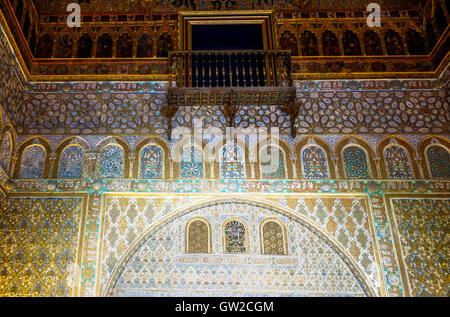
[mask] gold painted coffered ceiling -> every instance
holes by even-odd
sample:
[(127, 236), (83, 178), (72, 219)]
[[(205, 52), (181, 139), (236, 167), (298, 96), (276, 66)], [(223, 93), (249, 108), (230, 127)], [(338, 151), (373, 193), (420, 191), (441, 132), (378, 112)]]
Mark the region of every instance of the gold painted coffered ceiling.
[[(264, 15), (270, 18), (272, 48), (276, 50), (289, 50), (291, 57), (291, 71), (293, 80), (309, 79), (438, 78), (449, 62), (450, 30), (448, 26), (450, 19), (449, 0), (383, 0), (373, 1), (351, 0), (120, 0), (5, 0), (0, 2), (1, 22), (18, 56), (26, 77), (32, 81), (107, 80), (167, 80), (169, 76), (169, 52), (182, 50), (186, 41), (183, 34), (181, 20), (183, 16), (206, 16), (226, 19), (239, 15)], [(369, 27), (366, 23), (367, 16), (366, 5), (371, 2), (377, 2), (381, 8), (381, 27)], [(67, 5), (77, 1), (81, 7), (81, 26), (72, 28), (67, 25)]]

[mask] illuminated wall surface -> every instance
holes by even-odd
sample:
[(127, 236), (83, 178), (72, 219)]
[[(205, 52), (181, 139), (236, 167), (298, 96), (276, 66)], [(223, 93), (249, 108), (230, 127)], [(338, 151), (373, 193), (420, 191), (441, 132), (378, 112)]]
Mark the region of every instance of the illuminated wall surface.
[[(239, 108), (234, 116), (235, 142), (226, 143), (227, 119), (220, 106), (180, 106), (169, 122), (163, 111), (168, 102), (167, 60), (156, 56), (160, 44), (169, 50), (176, 49), (156, 40), (159, 33), (139, 47), (133, 40), (132, 58), (148, 49), (153, 63), (164, 65), (149, 78), (106, 80), (89, 65), (82, 81), (74, 77), (54, 77), (54, 67), (65, 65), (70, 76), (84, 66), (68, 62), (28, 65), (3, 16), (0, 32), (0, 296), (408, 296), (449, 296), (448, 272), (449, 254), (448, 218), (450, 214), (450, 139), (448, 45), (439, 66), (430, 65), (422, 79), (406, 72), (418, 73), (406, 41), (406, 29), (398, 30), (403, 40), (398, 60), (389, 60), (389, 45), (377, 46), (375, 36), (356, 48), (343, 42), (354, 43), (352, 35), (339, 30), (338, 55), (374, 55), (380, 49), (379, 63), (392, 70), (375, 78), (357, 79), (357, 73), (370, 73), (374, 61), (342, 59), (340, 71), (333, 70), (335, 60), (322, 57), (334, 48), (321, 42), (324, 31), (316, 32), (316, 45), (302, 37), (307, 27), (284, 22), (275, 33), (283, 47), (291, 50), (296, 101), (301, 105), (294, 121), (276, 105), (252, 105)], [(449, 27), (440, 27), (439, 13), (433, 23), (437, 47), (430, 49), (431, 32), (416, 28), (428, 40), (419, 55), (431, 56), (448, 37)], [(267, 133), (239, 133), (244, 128), (264, 128)], [(303, 78), (301, 74), (323, 72), (334, 76)], [(307, 49), (320, 55), (309, 62), (303, 58)], [(237, 9), (255, 9), (241, 6), (246, 1), (228, 1)], [(393, 9), (407, 6), (409, 1), (392, 1)], [(99, 0), (82, 6), (93, 11)], [(444, 19), (450, 20), (447, 8), (442, 0)], [(350, 1), (343, 1), (342, 12), (352, 7)], [(201, 121), (203, 133), (193, 126)], [(56, 43), (61, 34), (51, 33)], [(389, 33), (383, 26), (382, 40)], [(216, 1), (218, 5), (227, 6), (227, 1)], [(319, 3), (309, 10), (323, 9)], [(94, 35), (96, 43), (103, 32)], [(350, 63), (354, 68), (343, 72)]]

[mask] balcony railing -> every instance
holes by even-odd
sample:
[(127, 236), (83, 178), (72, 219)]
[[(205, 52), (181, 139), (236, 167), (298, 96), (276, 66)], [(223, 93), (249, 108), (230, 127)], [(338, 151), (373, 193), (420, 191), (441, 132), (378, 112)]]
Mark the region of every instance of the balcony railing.
[(291, 77), (291, 65), (290, 52), (285, 50), (259, 50), (231, 51), (175, 51), (169, 53), (169, 60), (172, 80), (171, 87), (186, 88), (223, 87), (290, 87), (293, 85)]
[(227, 120), (227, 126), (233, 126), (235, 116), (239, 108), (243, 106), (277, 106), (294, 120), (298, 113), (298, 108), (294, 102), (296, 91), (291, 76), (291, 66), (290, 51), (282, 50), (253, 50), (249, 51), (179, 51), (169, 52), (170, 81), (168, 91), (168, 105), (162, 109), (163, 113), (169, 120), (169, 140), (171, 136), (171, 125), (172, 119), (180, 106), (216, 106), (220, 108)]

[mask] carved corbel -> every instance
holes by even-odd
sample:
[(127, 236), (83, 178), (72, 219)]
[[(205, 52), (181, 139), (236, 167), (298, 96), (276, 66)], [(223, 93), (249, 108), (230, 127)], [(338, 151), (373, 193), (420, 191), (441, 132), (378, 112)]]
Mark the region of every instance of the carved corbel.
[(229, 98), (229, 100), (225, 101), (223, 106), (222, 107), (222, 113), (225, 115), (227, 123), (227, 127), (234, 127), (234, 120), (238, 110), (238, 106), (236, 100), (232, 97), (234, 97), (234, 95), (231, 91)]
[(164, 106), (161, 110), (161, 111), (163, 114), (168, 120), (168, 139), (171, 140), (172, 126), (172, 119), (173, 117), (176, 113), (178, 109), (178, 107), (174, 101), (170, 98), (167, 106)]
[(285, 104), (281, 105), (280, 109), (288, 115), (290, 121), (291, 127), (291, 136), (292, 138), (296, 138), (296, 136), (295, 121), (299, 113), (300, 107), (299, 108), (299, 103), (294, 101), (290, 101), (292, 102), (288, 102)]

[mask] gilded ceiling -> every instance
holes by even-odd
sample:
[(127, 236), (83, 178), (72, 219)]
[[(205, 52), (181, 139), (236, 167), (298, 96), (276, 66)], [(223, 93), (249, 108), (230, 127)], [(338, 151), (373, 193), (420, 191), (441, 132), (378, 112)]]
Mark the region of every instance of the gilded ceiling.
[[(448, 53), (450, 10), (450, 0), (373, 0), (381, 6), (382, 20), (380, 27), (371, 27), (367, 25), (366, 5), (373, 1), (349, 0), (330, 1), (318, 0), (108, 0), (9, 0), (0, 2), (0, 8), (6, 29), (10, 29), (9, 37), (17, 43), (21, 63), (27, 78), (35, 81), (85, 79), (111, 80), (112, 77), (130, 80), (167, 80), (171, 69), (168, 60), (169, 54), (189, 46), (189, 36), (183, 36), (181, 18), (191, 16), (201, 17), (206, 10), (209, 17), (244, 16), (257, 11), (273, 26), (273, 34), (267, 35), (272, 43), (266, 49), (289, 50), (291, 55), (290, 70), (293, 80), (325, 78), (329, 79), (382, 78), (438, 78), (450, 58)], [(81, 4), (80, 27), (68, 27), (66, 6), (75, 1)]]
[[(215, 1), (193, 0), (97, 0), (78, 0), (77, 2), (81, 4), (84, 12), (89, 13), (116, 13), (120, 12), (141, 13), (152, 11), (200, 10), (217, 10), (220, 2), (220, 9), (243, 10), (266, 9), (297, 10), (302, 9), (307, 11), (320, 10), (350, 10), (365, 9), (369, 2), (360, 0), (219, 0)], [(75, 2), (75, 0), (33, 0), (38, 10), (42, 14), (48, 14), (65, 13), (66, 8), (69, 3)], [(417, 7), (421, 1), (415, 0), (378, 0), (377, 2), (383, 9), (408, 9)]]

